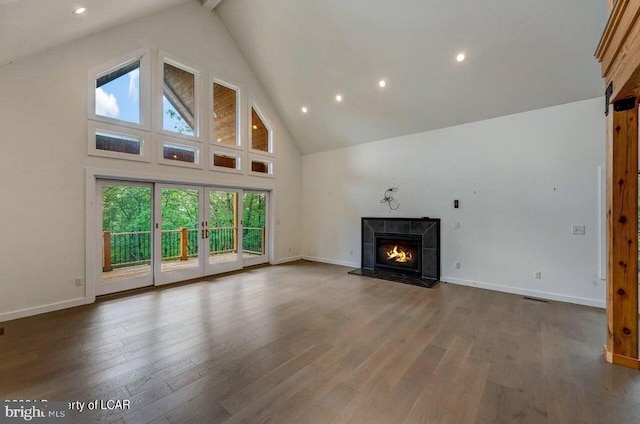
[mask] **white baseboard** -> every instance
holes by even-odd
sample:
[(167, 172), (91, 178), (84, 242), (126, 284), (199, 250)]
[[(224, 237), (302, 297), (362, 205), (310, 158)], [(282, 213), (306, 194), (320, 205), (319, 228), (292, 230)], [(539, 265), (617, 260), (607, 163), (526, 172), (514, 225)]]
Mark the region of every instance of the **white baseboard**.
[(302, 259), (302, 256), (301, 255), (290, 257), (278, 259), (271, 262), (269, 262), (273, 265), (278, 265), (286, 263), (291, 262), (297, 261)]
[(0, 313), (0, 322), (3, 322), (36, 315), (79, 306), (87, 304), (85, 297), (76, 299), (54, 303), (36, 307), (22, 309), (15, 311), (3, 313)]
[(360, 262), (355, 262), (341, 261), (330, 259), (310, 256), (302, 255), (302, 259), (310, 261), (330, 264), (342, 266), (356, 268), (360, 268)]
[(606, 304), (604, 300), (585, 298), (532, 290), (513, 287), (489, 283), (480, 282), (449, 277), (441, 277), (440, 281), (448, 283), (497, 291), (520, 295), (544, 299), (588, 306), (601, 308), (605, 308)]
[[(495, 284), (455, 278), (446, 276), (439, 279), (443, 282), (497, 291), (520, 295), (533, 297), (600, 308), (605, 308), (606, 304), (604, 300), (585, 298), (519, 288)], [(4, 313), (0, 313), (0, 322), (8, 321), (74, 307), (86, 304), (86, 298), (78, 298), (72, 300), (59, 302), (31, 308), (27, 308)], [(355, 268), (359, 268), (359, 263), (308, 256), (303, 255), (280, 259), (271, 263), (276, 265), (303, 259), (305, 260)]]

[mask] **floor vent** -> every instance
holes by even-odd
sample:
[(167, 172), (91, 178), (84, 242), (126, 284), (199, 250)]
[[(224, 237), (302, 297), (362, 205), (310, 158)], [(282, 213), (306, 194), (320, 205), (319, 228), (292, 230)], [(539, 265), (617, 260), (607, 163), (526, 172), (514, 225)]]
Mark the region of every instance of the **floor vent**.
[(549, 301), (544, 299), (535, 298), (526, 296), (524, 296), (523, 299), (525, 300), (537, 302), (544, 303), (549, 303)]

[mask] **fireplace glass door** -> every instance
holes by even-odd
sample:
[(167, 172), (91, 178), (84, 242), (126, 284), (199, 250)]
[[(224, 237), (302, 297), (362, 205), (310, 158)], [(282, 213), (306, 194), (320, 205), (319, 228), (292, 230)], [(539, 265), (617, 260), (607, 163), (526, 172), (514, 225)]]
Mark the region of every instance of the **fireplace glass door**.
[(375, 268), (384, 268), (410, 274), (420, 274), (421, 270), (421, 241), (420, 236), (401, 235), (393, 234), (379, 234), (376, 234), (376, 259)]

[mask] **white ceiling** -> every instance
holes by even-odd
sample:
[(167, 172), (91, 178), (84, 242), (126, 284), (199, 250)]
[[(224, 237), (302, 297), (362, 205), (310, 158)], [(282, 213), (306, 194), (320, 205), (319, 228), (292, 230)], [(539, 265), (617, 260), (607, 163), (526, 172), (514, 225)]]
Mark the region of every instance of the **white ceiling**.
[[(188, 0), (0, 0), (0, 67), (46, 49), (125, 23)], [(74, 16), (73, 11), (81, 5), (87, 8), (86, 14)]]
[[(273, 101), (303, 153), (311, 153), (480, 120), (600, 96), (604, 89), (594, 52), (607, 18), (605, 0), (331, 0), (313, 1), (279, 0), (267, 1), (245, 0), (223, 0), (216, 9)], [(462, 50), (468, 55), (465, 62), (457, 63), (454, 56)], [(383, 91), (376, 86), (381, 77), (389, 82)], [(338, 91), (345, 99), (338, 105), (333, 98)], [(307, 115), (300, 113), (303, 104), (310, 109)]]
[[(593, 54), (606, 20), (606, 0), (325, 0), (319, 1), (273, 0), (224, 0), (215, 8), (269, 95), (303, 153), (317, 152), (600, 96), (603, 92), (603, 84)], [(0, 66), (52, 47), (138, 18), (189, 0), (0, 0)], [(74, 16), (71, 12), (79, 5), (87, 7), (86, 15)], [(457, 63), (454, 56), (462, 50), (468, 55), (465, 62)], [(206, 8), (215, 7), (219, 0), (192, 0), (202, 2)], [(377, 88), (377, 81), (383, 77), (389, 83), (384, 90)], [(338, 105), (333, 98), (339, 91), (345, 100)], [(303, 105), (309, 108), (307, 116), (300, 112)]]

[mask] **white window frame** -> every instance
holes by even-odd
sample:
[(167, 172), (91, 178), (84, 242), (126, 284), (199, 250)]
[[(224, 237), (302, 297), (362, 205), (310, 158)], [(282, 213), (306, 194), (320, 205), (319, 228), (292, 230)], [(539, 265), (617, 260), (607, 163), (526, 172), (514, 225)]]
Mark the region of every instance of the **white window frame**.
[[(245, 173), (243, 169), (244, 163), (242, 152), (236, 150), (216, 148), (210, 150), (209, 157), (209, 169), (212, 171), (216, 171), (239, 174)], [(227, 156), (232, 156), (236, 158), (236, 169), (224, 167), (214, 165), (214, 155), (216, 154)]]
[[(275, 167), (274, 158), (272, 157), (261, 156), (261, 155), (250, 154), (248, 158), (247, 165), (247, 171), (248, 175), (261, 177), (266, 178), (275, 178)], [(268, 173), (264, 173), (256, 172), (252, 171), (251, 167), (252, 161), (256, 161), (266, 163), (268, 166)]]
[[(151, 141), (149, 132), (107, 123), (89, 120), (88, 123), (88, 145), (87, 154), (91, 156), (105, 157), (119, 159), (151, 163)], [(128, 137), (141, 138), (140, 155), (96, 149), (96, 132), (100, 131)]]
[[(204, 158), (203, 145), (197, 142), (186, 140), (181, 138), (159, 135), (157, 144), (158, 148), (158, 152), (157, 156), (159, 164), (180, 167), (199, 169), (203, 169), (203, 156)], [(191, 163), (177, 160), (173, 160), (164, 158), (164, 149), (165, 145), (171, 145), (178, 148), (182, 147), (196, 150), (196, 163)]]
[[(275, 156), (274, 141), (274, 131), (270, 121), (266, 117), (253, 98), (249, 103), (248, 117), (247, 122), (248, 120), (248, 150), (250, 153), (258, 155)], [(268, 151), (253, 149), (252, 142), (252, 130), (253, 132), (252, 123), (252, 109), (254, 109), (263, 123), (266, 127), (268, 131)]]
[[(241, 150), (244, 150), (244, 146), (242, 134), (243, 123), (242, 104), (242, 88), (237, 84), (228, 82), (228, 80), (219, 78), (212, 73), (210, 76), (208, 91), (209, 112), (207, 116), (209, 128), (210, 128), (210, 144), (221, 148)], [(236, 144), (234, 145), (225, 144), (214, 140), (215, 132), (215, 126), (213, 122), (214, 104), (213, 84), (215, 83), (236, 91)]]
[[(201, 71), (196, 67), (163, 51), (159, 51), (157, 68), (155, 112), (153, 116), (157, 116), (155, 132), (159, 134), (181, 139), (202, 142), (203, 136), (203, 130), (206, 126), (202, 126), (201, 112), (203, 109), (201, 103), (202, 99), (202, 84)], [(194, 113), (194, 135), (183, 134), (163, 129), (164, 120), (163, 111), (164, 70), (165, 63), (181, 69), (194, 75), (194, 104), (195, 108)]]
[[(150, 131), (151, 82), (151, 50), (148, 48), (143, 48), (126, 54), (94, 68), (89, 71), (88, 78), (88, 119), (129, 128)], [(139, 81), (140, 93), (139, 101), (140, 109), (140, 124), (135, 123), (95, 114), (96, 93), (96, 80), (100, 77), (112, 71), (140, 59)]]

